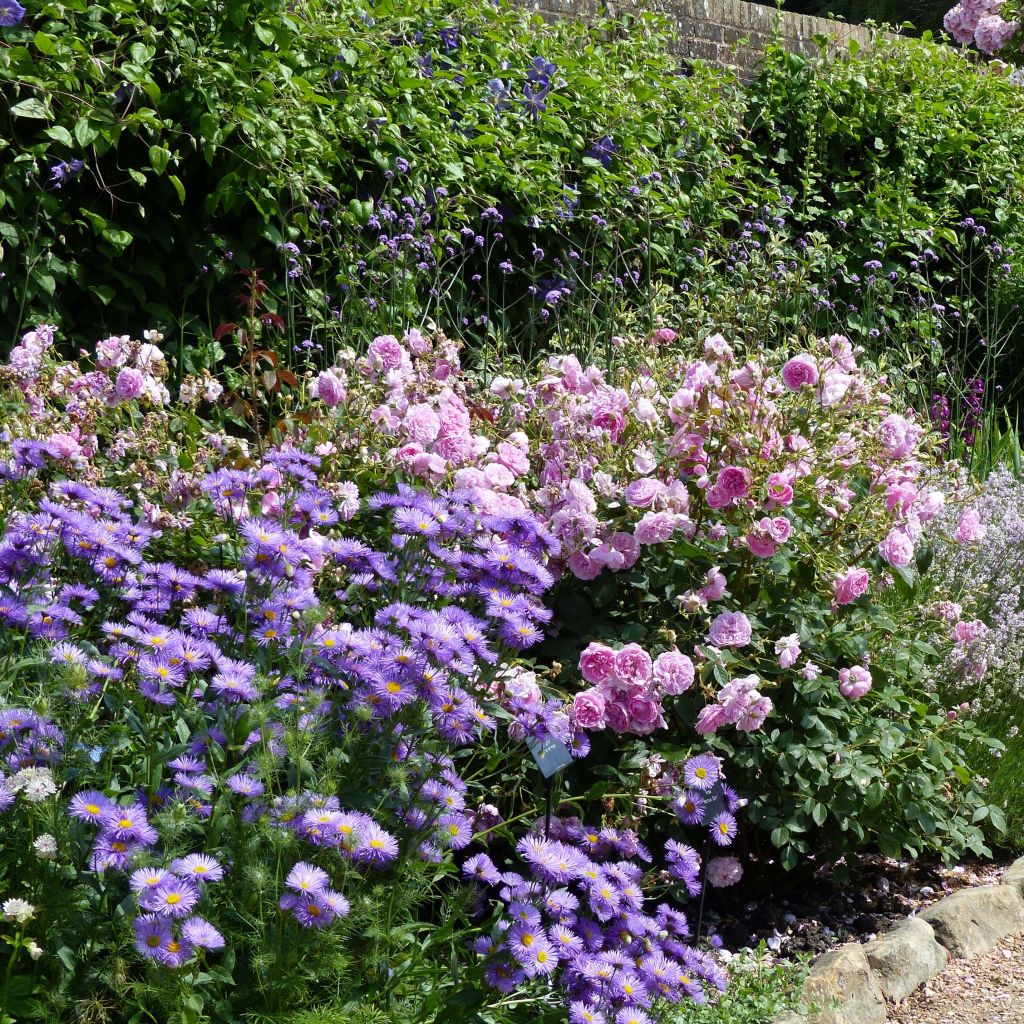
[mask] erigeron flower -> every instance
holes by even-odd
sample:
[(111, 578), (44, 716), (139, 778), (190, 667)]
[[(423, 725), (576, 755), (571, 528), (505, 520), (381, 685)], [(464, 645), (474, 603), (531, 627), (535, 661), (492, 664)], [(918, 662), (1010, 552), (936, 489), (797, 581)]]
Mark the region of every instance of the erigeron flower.
[(21, 793), (26, 800), (35, 803), (40, 802), (57, 793), (57, 786), (53, 778), (51, 770), (45, 767), (30, 767), (19, 770), (8, 781), (8, 786), (12, 791)]
[(44, 860), (55, 860), (58, 852), (57, 842), (55, 838), (52, 834), (47, 833), (41, 835), (34, 840), (33, 845), (33, 849), (37, 857)]
[(20, 898), (9, 898), (0, 905), (4, 919), (23, 925), (33, 918), (36, 909), (34, 905)]

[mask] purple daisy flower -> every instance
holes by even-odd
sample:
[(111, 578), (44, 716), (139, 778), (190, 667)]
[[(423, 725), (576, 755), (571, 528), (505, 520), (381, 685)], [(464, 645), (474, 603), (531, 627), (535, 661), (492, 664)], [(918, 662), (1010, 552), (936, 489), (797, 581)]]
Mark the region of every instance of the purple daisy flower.
[(69, 814), (78, 820), (102, 825), (107, 815), (111, 811), (113, 806), (110, 800), (103, 794), (96, 790), (87, 790), (76, 795), (71, 801), (69, 808)]
[(287, 887), (297, 892), (305, 894), (313, 894), (321, 892), (328, 888), (330, 880), (328, 875), (325, 871), (306, 862), (299, 862), (290, 871), (285, 883)]
[(201, 882), (216, 882), (221, 880), (224, 875), (223, 867), (216, 858), (202, 853), (195, 853), (173, 861), (171, 866), (173, 871), (179, 875)]
[(181, 932), (183, 938), (194, 947), (210, 950), (216, 950), (224, 947), (225, 941), (220, 932), (211, 924), (200, 916), (192, 916), (183, 922)]
[(135, 937), (134, 944), (136, 949), (144, 956), (150, 959), (157, 960), (168, 947), (174, 938), (170, 922), (164, 917), (157, 914), (150, 913), (135, 918), (133, 925)]
[(728, 846), (733, 842), (738, 830), (737, 820), (730, 812), (723, 812), (714, 818), (710, 824), (711, 839), (719, 846)]
[(154, 889), (145, 893), (145, 908), (165, 916), (176, 918), (188, 916), (199, 900), (199, 891), (194, 882), (171, 875)]
[(721, 776), (718, 760), (710, 754), (702, 754), (687, 761), (684, 767), (683, 778), (686, 785), (694, 789), (705, 791), (712, 789)]

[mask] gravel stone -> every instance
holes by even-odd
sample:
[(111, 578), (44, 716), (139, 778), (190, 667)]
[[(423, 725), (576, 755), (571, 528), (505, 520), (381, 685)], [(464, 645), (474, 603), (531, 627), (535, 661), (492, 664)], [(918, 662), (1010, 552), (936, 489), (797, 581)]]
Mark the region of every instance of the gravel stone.
[(951, 961), (945, 970), (899, 1005), (890, 1009), (889, 1024), (1024, 1024), (1024, 936), (1001, 942), (987, 954), (976, 959)]

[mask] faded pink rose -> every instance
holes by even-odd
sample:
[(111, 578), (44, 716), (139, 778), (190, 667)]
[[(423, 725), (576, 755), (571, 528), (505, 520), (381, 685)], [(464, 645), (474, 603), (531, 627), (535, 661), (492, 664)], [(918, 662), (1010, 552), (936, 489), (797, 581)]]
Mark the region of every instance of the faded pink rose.
[(655, 500), (665, 489), (665, 485), (656, 479), (645, 477), (632, 482), (625, 488), (624, 495), (625, 501), (633, 507), (646, 509), (651, 507)]
[(860, 666), (847, 667), (839, 671), (840, 691), (845, 698), (852, 700), (860, 699), (872, 689), (872, 679), (868, 670)]
[(74, 437), (66, 433), (54, 433), (49, 436), (47, 443), (50, 449), (58, 458), (65, 459), (76, 457), (82, 453), (82, 446)]
[(569, 558), (567, 563), (570, 570), (576, 578), (589, 581), (598, 577), (604, 569), (603, 565), (592, 560), (589, 556), (582, 552), (575, 552)]
[(982, 636), (987, 632), (987, 626), (980, 620), (958, 621), (954, 628), (954, 636), (957, 641), (961, 643), (969, 643)]
[(582, 676), (588, 683), (595, 684), (603, 683), (615, 674), (616, 658), (616, 652), (608, 646), (592, 641), (580, 655), (579, 668)]
[(624, 683), (628, 685), (644, 685), (652, 678), (653, 666), (652, 660), (648, 652), (637, 644), (632, 643), (625, 646), (615, 653), (614, 660), (614, 674)]
[(775, 643), (775, 650), (780, 668), (785, 670), (791, 668), (797, 661), (801, 653), (801, 647), (799, 634), (793, 633), (782, 638)]
[(606, 725), (605, 713), (606, 709), (606, 699), (600, 690), (595, 687), (577, 693), (574, 698), (572, 708), (572, 716), (577, 725), (591, 731), (603, 730)]
[(851, 567), (836, 573), (833, 579), (833, 585), (836, 604), (840, 606), (849, 604), (855, 601), (867, 591), (870, 579), (867, 569)]
[(324, 402), (328, 407), (335, 407), (343, 403), (347, 399), (346, 391), (341, 380), (333, 371), (327, 370), (320, 373), (314, 382), (313, 389), (318, 398)]
[(367, 354), (367, 361), (372, 369), (386, 372), (396, 368), (409, 365), (409, 356), (405, 349), (395, 336), (388, 335), (375, 337), (368, 347)]
[(972, 508), (964, 511), (961, 515), (955, 534), (955, 539), (960, 545), (980, 541), (985, 537), (987, 529), (981, 521), (978, 511)]
[(644, 545), (663, 543), (671, 538), (675, 532), (675, 516), (667, 512), (647, 512), (637, 524), (634, 530), (634, 537), (639, 544)]
[(838, 369), (831, 369), (826, 372), (822, 380), (820, 390), (820, 402), (823, 407), (834, 405), (841, 401), (846, 395), (853, 383), (854, 378), (848, 374)]
[(144, 385), (144, 378), (142, 372), (133, 368), (127, 367), (119, 370), (115, 383), (114, 390), (115, 394), (119, 399), (126, 400), (136, 399), (142, 393)]
[(662, 694), (670, 696), (678, 695), (687, 691), (693, 685), (695, 677), (695, 670), (692, 660), (686, 655), (678, 651), (668, 651), (658, 655), (654, 662), (653, 669), (653, 679)]
[(739, 860), (734, 857), (716, 857), (709, 860), (707, 867), (707, 882), (714, 887), (727, 887), (737, 883), (742, 878), (743, 870)]
[(709, 633), (709, 642), (716, 647), (743, 647), (750, 643), (752, 632), (749, 620), (743, 612), (730, 612), (726, 611), (719, 614), (712, 622)]
[(879, 545), (879, 552), (884, 561), (894, 567), (907, 567), (913, 559), (914, 551), (914, 543), (904, 528), (894, 528)]
[(413, 441), (426, 446), (437, 438), (441, 427), (440, 418), (431, 406), (425, 403), (418, 403), (410, 406), (406, 412), (403, 421), (403, 428), (408, 437)]
[(728, 724), (727, 719), (727, 714), (723, 707), (717, 704), (711, 704), (704, 707), (698, 714), (695, 726), (696, 732), (701, 735), (708, 735), (715, 732), (724, 725)]
[(719, 600), (724, 594), (727, 588), (727, 579), (717, 566), (709, 569), (705, 576), (705, 585), (701, 589), (700, 594), (708, 601), (712, 601)]
[(802, 353), (788, 360), (781, 370), (782, 381), (788, 390), (796, 392), (805, 386), (813, 386), (819, 380), (819, 373), (816, 361), (812, 356), (806, 353)]

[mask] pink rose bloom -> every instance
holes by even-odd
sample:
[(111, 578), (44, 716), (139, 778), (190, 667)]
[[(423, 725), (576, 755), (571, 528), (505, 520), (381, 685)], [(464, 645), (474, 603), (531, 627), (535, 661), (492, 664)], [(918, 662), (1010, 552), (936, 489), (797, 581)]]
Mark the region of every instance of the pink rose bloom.
[(903, 528), (894, 528), (879, 545), (879, 552), (884, 561), (894, 567), (906, 567), (911, 563), (914, 553), (914, 542)]
[(646, 509), (651, 507), (655, 500), (665, 489), (665, 485), (659, 481), (649, 477), (645, 477), (632, 482), (625, 488), (624, 495), (625, 501), (633, 507)]
[(593, 642), (580, 654), (579, 667), (582, 676), (588, 683), (595, 684), (603, 683), (615, 674), (616, 652), (608, 646)]
[(341, 404), (346, 400), (347, 394), (341, 380), (333, 371), (327, 370), (320, 373), (314, 382), (313, 389), (319, 399), (323, 401), (327, 406), (332, 408)]
[(657, 728), (662, 719), (660, 706), (643, 687), (637, 687), (627, 697), (627, 707), (629, 712), (631, 729), (638, 734), (645, 735)]
[(79, 442), (73, 437), (66, 433), (54, 433), (47, 438), (47, 443), (52, 451), (61, 459), (67, 459), (72, 458), (82, 453), (82, 448)]
[(788, 390), (796, 392), (805, 386), (813, 386), (818, 382), (819, 373), (816, 361), (812, 356), (806, 353), (802, 353), (788, 360), (781, 370), (782, 381)]
[(774, 706), (770, 698), (758, 695), (746, 705), (735, 724), (738, 731), (745, 732), (753, 732), (761, 728)]
[(375, 337), (368, 347), (367, 356), (368, 363), (373, 370), (386, 372), (401, 367), (407, 367), (409, 363), (409, 357), (405, 349), (395, 336), (388, 335)]
[(688, 656), (677, 651), (668, 651), (658, 655), (653, 664), (653, 679), (662, 695), (674, 696), (684, 693), (692, 686), (695, 678), (695, 669), (692, 661)]
[(883, 447), (891, 454), (899, 453), (907, 444), (910, 425), (906, 418), (894, 412), (883, 419), (879, 426), (878, 438)]
[(727, 586), (727, 579), (717, 566), (708, 570), (705, 577), (705, 583), (700, 592), (707, 602), (718, 600), (724, 595)]
[(958, 621), (954, 628), (954, 636), (957, 642), (968, 643), (984, 635), (987, 631), (987, 626), (980, 620)]
[(610, 539), (596, 548), (590, 555), (591, 559), (605, 566), (613, 571), (621, 571), (630, 569), (636, 562), (639, 556), (640, 548), (639, 542), (630, 534), (622, 532), (615, 532)]
[(780, 506), (784, 507), (792, 504), (794, 493), (792, 485), (792, 473), (787, 472), (771, 474), (766, 482), (767, 502), (769, 508)]
[(782, 544), (786, 542), (790, 537), (792, 528), (789, 519), (783, 516), (772, 517), (767, 526), (768, 533), (777, 543)]
[(840, 691), (845, 698), (852, 700), (860, 699), (872, 689), (872, 679), (868, 670), (860, 666), (841, 669), (839, 673)]
[(528, 455), (520, 448), (503, 440), (497, 446), (496, 450), (498, 461), (516, 476), (521, 476), (528, 472), (530, 467)]
[(107, 369), (123, 366), (128, 358), (128, 348), (130, 340), (127, 336), (121, 337), (113, 336), (96, 343), (96, 363), (100, 368)]
[(750, 474), (748, 470), (733, 466), (724, 467), (719, 473), (715, 485), (720, 494), (728, 501), (736, 500), (745, 497), (750, 491)]
[(114, 392), (118, 399), (129, 400), (137, 398), (142, 393), (144, 385), (144, 378), (142, 372), (133, 368), (127, 367), (119, 370), (115, 383)]
[(615, 653), (614, 660), (614, 673), (624, 684), (632, 686), (643, 685), (652, 679), (653, 667), (652, 660), (648, 652), (637, 644), (632, 643), (625, 646)]
[(737, 883), (742, 878), (743, 870), (739, 860), (734, 857), (716, 857), (709, 860), (707, 867), (707, 882), (714, 887), (727, 887)]
[(746, 543), (750, 551), (758, 558), (770, 558), (778, 551), (778, 545), (766, 530), (757, 524), (746, 536)]
[(605, 567), (594, 561), (588, 556), (582, 552), (575, 552), (569, 558), (567, 563), (570, 570), (576, 578), (589, 581), (598, 577)]
[(403, 340), (404, 344), (408, 347), (411, 352), (416, 355), (425, 355), (431, 350), (432, 344), (429, 338), (425, 337), (419, 329), (411, 328), (404, 333)]
[(417, 475), (437, 482), (444, 477), (448, 467), (446, 461), (440, 455), (429, 453), (421, 453), (413, 457), (409, 463), (412, 472)]
[(618, 734), (626, 733), (629, 729), (630, 725), (630, 715), (627, 704), (618, 698), (607, 705), (606, 716), (607, 724)]
[(961, 516), (955, 534), (956, 543), (965, 544), (980, 541), (985, 537), (987, 530), (985, 526), (981, 521), (979, 514), (976, 509), (966, 509)]
[(743, 647), (750, 643), (752, 632), (750, 622), (744, 613), (727, 611), (719, 614), (712, 622), (709, 633), (709, 641), (716, 647)]
[(670, 328), (662, 327), (653, 331), (650, 337), (651, 344), (668, 344), (676, 340), (677, 336), (676, 332)]
[(820, 402), (823, 407), (828, 407), (836, 404), (844, 398), (853, 383), (853, 377), (840, 370), (833, 369), (826, 372), (820, 386)]
[(675, 518), (673, 514), (666, 512), (647, 512), (637, 524), (634, 530), (634, 537), (639, 544), (644, 545), (663, 543), (671, 538), (675, 532)]
[(801, 648), (799, 634), (793, 633), (775, 642), (775, 650), (780, 668), (788, 669), (796, 663), (801, 653)]
[(886, 492), (886, 507), (889, 512), (897, 511), (902, 514), (917, 500), (918, 492), (917, 486), (908, 481), (888, 485)]
[(593, 425), (607, 431), (613, 442), (617, 441), (626, 426), (626, 419), (622, 412), (614, 408), (606, 408), (595, 413), (592, 419)]
[(606, 701), (604, 696), (598, 688), (591, 688), (580, 692), (575, 695), (572, 707), (572, 716), (577, 725), (591, 731), (603, 730), (606, 725), (605, 715), (606, 709)]
[(847, 568), (836, 573), (833, 579), (833, 585), (836, 605), (840, 606), (849, 604), (855, 601), (867, 591), (870, 579), (868, 571), (862, 568)]
[(441, 425), (440, 419), (432, 407), (424, 402), (409, 406), (403, 419), (403, 427), (408, 437), (413, 441), (422, 445), (426, 445), (437, 439)]
[(722, 706), (715, 704), (711, 704), (704, 707), (698, 714), (695, 726), (696, 732), (701, 735), (710, 735), (727, 723), (727, 714)]

